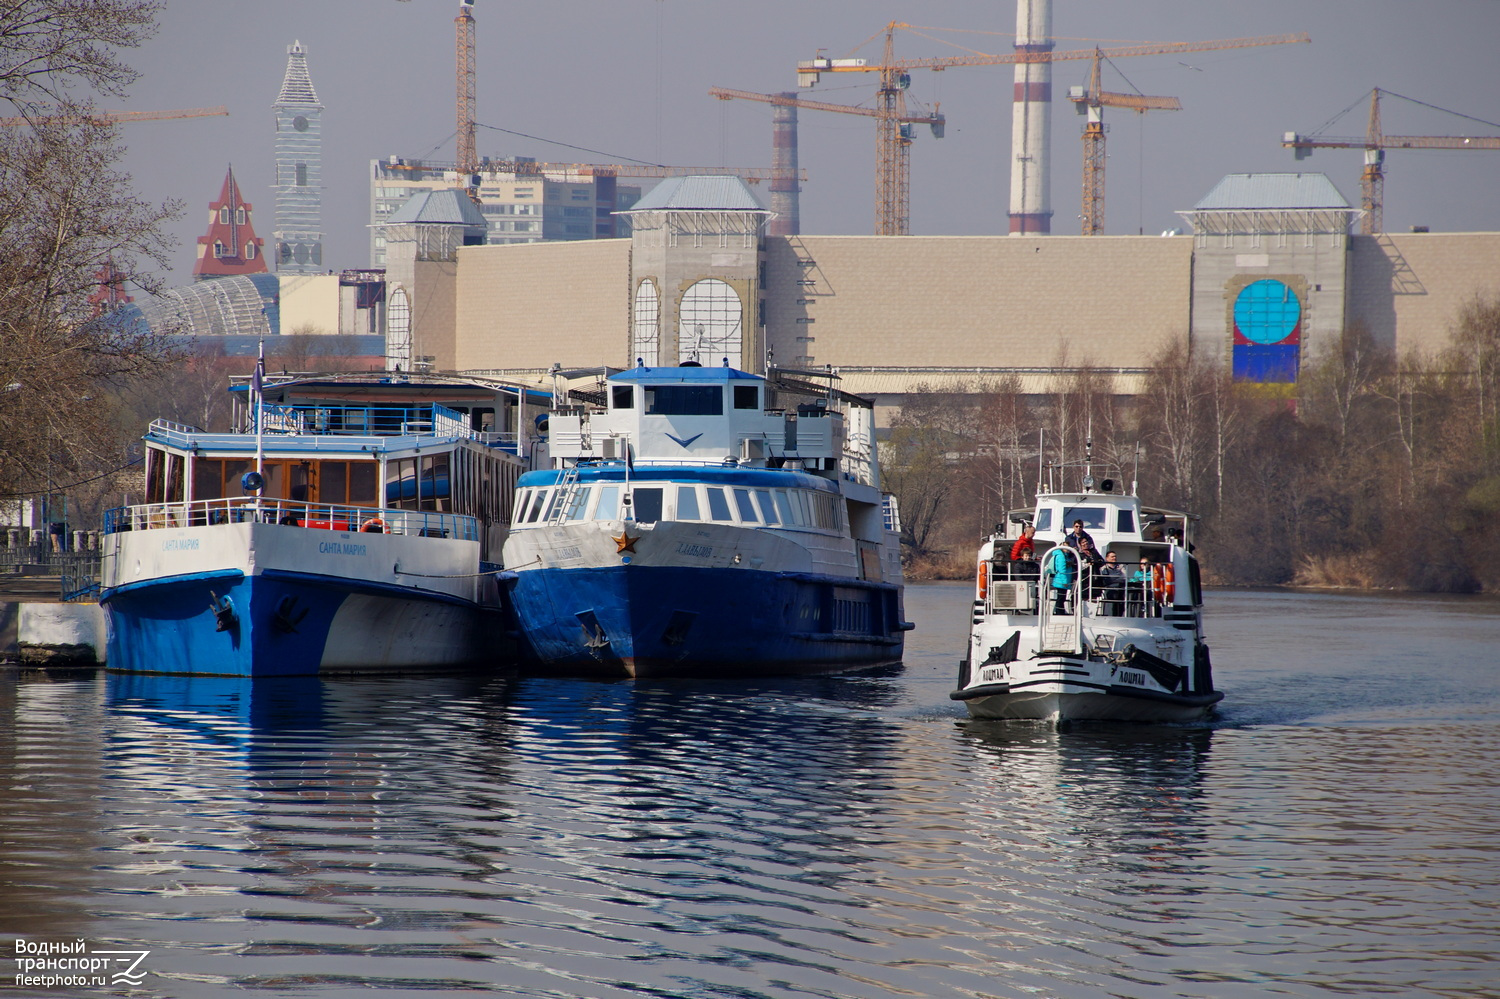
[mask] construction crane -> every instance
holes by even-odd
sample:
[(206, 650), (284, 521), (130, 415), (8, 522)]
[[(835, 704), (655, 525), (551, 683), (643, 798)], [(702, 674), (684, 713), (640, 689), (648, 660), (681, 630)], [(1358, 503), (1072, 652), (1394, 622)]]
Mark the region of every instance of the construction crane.
[(1078, 113), (1088, 115), (1082, 138), (1084, 154), (1083, 166), (1082, 235), (1091, 236), (1103, 232), (1105, 193), (1106, 138), (1102, 113), (1104, 107), (1128, 108), (1142, 114), (1151, 110), (1178, 111), (1183, 107), (1177, 97), (1162, 97), (1103, 91), (1101, 80), (1102, 49), (1095, 48), (1089, 86), (1070, 88), (1069, 95)]
[(0, 126), (18, 126), (51, 122), (91, 122), (107, 124), (228, 115), (227, 107), (217, 106), (205, 108), (153, 111), (95, 111), (70, 114), (9, 117), (0, 118)]
[[(946, 118), (935, 107), (932, 114), (906, 114), (901, 110), (888, 112), (882, 108), (855, 107), (834, 103), (803, 99), (787, 93), (767, 94), (722, 88), (712, 88), (709, 94), (722, 100), (741, 99), (768, 103), (779, 106), (880, 118), (883, 136), (885, 122), (889, 117), (897, 126), (894, 140), (898, 145), (896, 156), (899, 161), (894, 172), (898, 183), (905, 185), (909, 176), (909, 152), (912, 136), (909, 126), (917, 124), (928, 124), (935, 138), (943, 138)], [(903, 212), (895, 219), (883, 220), (877, 214), (877, 231), (882, 234), (905, 235), (909, 230), (909, 217)], [(898, 194), (896, 205), (908, 204), (907, 194), (903, 191)], [(895, 230), (887, 232), (879, 228), (884, 220)], [(795, 146), (796, 139), (794, 131), (787, 140)], [(790, 178), (774, 177), (773, 182), (784, 182)], [(877, 195), (877, 206), (882, 204)]]
[[(1464, 149), (1493, 150), (1500, 149), (1500, 136), (1435, 136), (1385, 135), (1381, 127), (1379, 102), (1382, 90), (1372, 89), (1367, 133), (1364, 138), (1303, 135), (1293, 132), (1284, 133), (1283, 148), (1294, 148), (1296, 160), (1305, 159), (1315, 148), (1360, 148), (1364, 150), (1364, 166), (1361, 176), (1362, 235), (1374, 235), (1383, 232), (1383, 163), (1385, 150), (1395, 148), (1426, 149)], [(1389, 95), (1412, 101), (1401, 95), (1386, 91)]]
[[(957, 67), (1052, 62), (1104, 58), (1119, 58), (1310, 42), (1310, 37), (1304, 33), (1193, 42), (1145, 44), (1103, 49), (1099, 48), (1056, 51), (1021, 51), (1013, 53), (908, 59), (894, 59), (894, 32), (912, 25), (892, 21), (886, 26), (884, 55), (877, 64), (861, 58), (818, 58), (798, 62), (798, 86), (809, 87), (818, 83), (821, 73), (880, 73), (880, 84), (877, 94), (882, 106), (899, 106), (912, 70), (924, 69), (939, 71)], [(877, 151), (877, 233), (898, 234), (892, 223), (909, 215), (897, 144), (895, 140), (896, 115), (881, 121), (881, 139)]]

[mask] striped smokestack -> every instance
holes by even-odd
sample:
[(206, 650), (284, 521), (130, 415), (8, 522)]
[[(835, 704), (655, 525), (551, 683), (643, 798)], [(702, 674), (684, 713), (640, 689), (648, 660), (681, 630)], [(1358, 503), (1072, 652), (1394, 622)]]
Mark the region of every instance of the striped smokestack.
[[(1015, 63), (1009, 232), (1013, 234), (1049, 234), (1051, 216), (1049, 190), (1051, 61)], [(1015, 48), (1017, 54), (1051, 52), (1051, 0), (1017, 0), (1017, 22)]]
[[(775, 236), (794, 236), (800, 234), (797, 132), (798, 110), (794, 104), (774, 103), (773, 108), (773, 156), (769, 208), (774, 214), (767, 227), (767, 234)], [(776, 95), (781, 98), (795, 100), (798, 96), (795, 91)]]

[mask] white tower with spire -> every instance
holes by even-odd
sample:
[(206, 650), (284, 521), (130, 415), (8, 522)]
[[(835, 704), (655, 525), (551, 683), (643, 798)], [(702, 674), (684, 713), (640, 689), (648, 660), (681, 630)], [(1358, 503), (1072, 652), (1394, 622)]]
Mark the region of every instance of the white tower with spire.
[(275, 103), (277, 179), (275, 185), (275, 213), (273, 237), (275, 267), (279, 273), (323, 273), (321, 214), (321, 106), (310, 79), (306, 63), (306, 50), (298, 40), (288, 47), (288, 60), (281, 91)]
[[(1009, 233), (1013, 235), (1050, 233), (1051, 214), (1049, 185), (1051, 82), (1051, 61), (1019, 62), (1015, 64)], [(1052, 0), (1017, 0), (1016, 54), (1050, 53), (1052, 49)]]

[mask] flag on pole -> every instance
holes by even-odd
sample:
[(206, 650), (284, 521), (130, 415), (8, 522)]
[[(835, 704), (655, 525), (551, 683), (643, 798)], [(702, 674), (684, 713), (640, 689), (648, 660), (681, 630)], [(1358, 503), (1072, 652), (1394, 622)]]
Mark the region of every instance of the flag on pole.
[(259, 343), (259, 350), (257, 362), (252, 378), (252, 389), (258, 405), (263, 392), (263, 386), (265, 370), (264, 359), (264, 343), (262, 339)]

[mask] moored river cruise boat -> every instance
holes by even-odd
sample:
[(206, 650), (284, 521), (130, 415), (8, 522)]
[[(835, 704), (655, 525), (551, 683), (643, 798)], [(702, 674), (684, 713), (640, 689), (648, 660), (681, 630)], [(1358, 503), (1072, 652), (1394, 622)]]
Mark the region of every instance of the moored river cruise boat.
[(546, 395), (487, 379), (416, 374), (371, 374), (272, 379), (239, 410), (240, 432), (215, 434), (158, 419), (145, 435), (146, 502), (106, 512), (101, 603), (107, 615), (107, 668), (137, 672), (262, 676), (368, 672), (500, 663), (506, 651), (495, 640), (506, 632), (494, 577), (515, 485), (526, 463), (528, 409), (543, 412)]
[[(1034, 508), (1010, 512), (1006, 524), (979, 547), (968, 656), (961, 662), (958, 687), (950, 696), (965, 703), (971, 716), (982, 719), (1027, 719), (1058, 723), (1081, 721), (1189, 722), (1205, 718), (1224, 695), (1214, 689), (1209, 653), (1202, 629), (1203, 600), (1198, 561), (1191, 552), (1193, 516), (1144, 506), (1133, 492), (1116, 491), (1115, 483), (1085, 475), (1080, 491), (1039, 491)], [(1033, 530), (1034, 558), (1011, 558), (1019, 540)]]
[(853, 397), (730, 368), (690, 365), (638, 368), (610, 376), (593, 406), (559, 408), (548, 420), (548, 445), (554, 468), (526, 473), (519, 484), (515, 519), (504, 548), (505, 586), (532, 665), (545, 671), (640, 677), (667, 675), (754, 675), (859, 667), (899, 661), (905, 633), (896, 500), (880, 491), (872, 408)]

